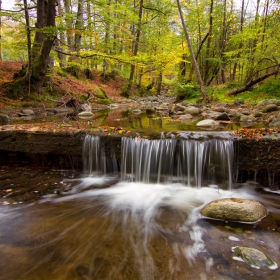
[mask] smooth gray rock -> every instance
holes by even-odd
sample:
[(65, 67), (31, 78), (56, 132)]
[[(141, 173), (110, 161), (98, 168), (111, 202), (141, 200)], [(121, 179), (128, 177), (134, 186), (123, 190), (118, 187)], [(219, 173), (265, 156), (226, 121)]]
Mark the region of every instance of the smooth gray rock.
[(221, 113), (226, 112), (227, 112), (227, 109), (224, 107), (218, 107), (218, 106), (214, 108), (214, 111), (219, 112), (223, 112)]
[(24, 115), (35, 115), (35, 112), (31, 109), (23, 109), (22, 112)]
[(219, 126), (219, 123), (216, 121), (212, 119), (207, 119), (203, 120), (197, 123), (196, 126), (200, 127), (211, 128)]
[(280, 104), (280, 100), (275, 99), (271, 99), (267, 101), (267, 104), (274, 104), (279, 106)]
[(231, 221), (251, 223), (255, 223), (267, 216), (268, 212), (266, 208), (262, 204), (257, 201), (253, 200), (234, 198), (226, 198), (224, 199), (219, 199), (211, 202), (206, 205), (202, 208), (200, 212), (202, 216), (215, 219), (227, 221)]
[(192, 106), (187, 107), (184, 111), (185, 114), (190, 114), (194, 116), (200, 114), (200, 109), (196, 107)]
[(183, 111), (187, 108), (185, 106), (179, 105), (177, 105), (179, 104), (175, 105), (174, 109), (172, 110), (176, 112), (179, 111)]
[(77, 115), (81, 118), (90, 118), (94, 116), (94, 115), (95, 114), (90, 111), (85, 111), (80, 113)]
[(269, 104), (265, 106), (262, 111), (268, 113), (269, 112), (278, 111), (278, 106), (275, 104)]
[(255, 117), (246, 115), (241, 115), (240, 118), (240, 122), (254, 122), (256, 120)]

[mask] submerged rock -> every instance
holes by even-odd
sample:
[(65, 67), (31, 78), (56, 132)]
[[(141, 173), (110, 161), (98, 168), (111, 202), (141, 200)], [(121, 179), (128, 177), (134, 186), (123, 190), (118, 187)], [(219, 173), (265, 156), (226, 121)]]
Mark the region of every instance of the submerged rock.
[(194, 117), (190, 114), (184, 114), (186, 115), (181, 115), (178, 119), (178, 121), (185, 122), (185, 121), (189, 121)]
[(237, 260), (242, 260), (247, 263), (256, 268), (267, 267), (271, 269), (277, 269), (278, 267), (276, 263), (271, 260), (268, 256), (259, 250), (254, 248), (237, 246), (238, 247), (232, 247), (232, 251), (235, 253), (236, 257), (233, 258)]
[(95, 114), (90, 111), (84, 111), (80, 113), (77, 115), (81, 118), (90, 118), (94, 116), (94, 115)]
[(263, 205), (257, 201), (253, 200), (234, 198), (226, 198), (224, 199), (219, 199), (211, 202), (206, 205), (202, 208), (200, 212), (202, 216), (215, 219), (227, 221), (233, 221), (251, 223), (255, 223), (265, 217), (268, 213), (267, 209)]

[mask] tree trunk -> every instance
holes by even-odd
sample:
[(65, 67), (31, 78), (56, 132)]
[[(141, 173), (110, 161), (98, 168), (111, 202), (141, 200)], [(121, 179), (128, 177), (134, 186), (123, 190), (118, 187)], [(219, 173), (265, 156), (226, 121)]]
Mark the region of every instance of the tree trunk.
[[(0, 61), (2, 61), (2, 15), (0, 15)], [(2, 12), (2, 0), (0, 0), (0, 12)]]
[(42, 0), (38, 0), (37, 3), (37, 21), (35, 25), (37, 29), (34, 39), (32, 49), (32, 61), (34, 61), (39, 54), (45, 37), (45, 33), (43, 30), (44, 27), (46, 27), (46, 21), (48, 10), (48, 1)]
[(38, 90), (39, 94), (41, 94), (43, 85), (47, 70), (49, 59), (50, 52), (53, 46), (54, 41), (56, 37), (56, 34), (54, 33), (55, 21), (56, 4), (56, 0), (48, 0), (47, 11), (46, 25), (45, 26), (47, 29), (44, 40), (42, 44), (41, 50), (39, 56), (35, 59), (32, 68), (31, 66), (32, 71), (30, 79), (32, 87)]
[(31, 72), (32, 66), (32, 62), (31, 45), (31, 40), (30, 23), (28, 9), (27, 0), (24, 0), (24, 8), (26, 24), (27, 42), (28, 63), (27, 73), (26, 73), (28, 81), (28, 94), (30, 94), (31, 89), (30, 84)]
[(213, 12), (214, 0), (212, 0), (210, 1), (209, 18), (209, 29), (208, 34), (209, 34), (207, 42), (206, 51), (205, 68), (204, 75), (204, 79), (205, 83), (208, 81), (210, 68), (209, 61), (208, 59), (210, 58), (210, 49), (212, 41), (213, 23)]
[[(242, 0), (241, 10), (240, 21), (240, 33), (244, 32), (243, 31), (244, 17), (245, 4), (245, 0)], [(233, 70), (232, 74), (231, 81), (234, 81), (235, 79), (236, 74), (237, 66), (239, 62), (238, 61), (240, 57), (240, 53), (238, 53), (236, 59), (235, 64), (234, 62)], [(239, 49), (242, 49), (243, 45), (242, 40), (239, 44)]]
[[(30, 82), (31, 90), (32, 92), (42, 94), (43, 90), (43, 86), (45, 79), (47, 71), (49, 60), (49, 56), (56, 36), (55, 31), (55, 10), (56, 0), (48, 0), (47, 5), (45, 5), (44, 1), (38, 1), (38, 4), (42, 5), (47, 8), (46, 12), (47, 18), (46, 16), (45, 26), (40, 27), (45, 29), (43, 33), (41, 28), (38, 32), (35, 36), (34, 43), (36, 45), (33, 51), (36, 50), (38, 56), (33, 59), (31, 67)], [(28, 79), (27, 75), (22, 78), (14, 81), (7, 86), (5, 93), (8, 97), (13, 98), (28, 97), (27, 93), (28, 87)], [(42, 7), (37, 5), (37, 9), (41, 11), (43, 10)], [(38, 48), (38, 41), (41, 45), (40, 51)], [(42, 34), (44, 38), (42, 44), (41, 42)], [(38, 22), (40, 22), (41, 18), (38, 18)]]
[[(56, 40), (56, 45), (58, 50), (57, 55), (59, 59), (59, 64), (61, 68), (65, 68), (66, 66), (66, 56), (63, 52), (63, 46), (67, 45), (66, 44), (66, 39), (65, 35), (64, 30), (60, 30), (59, 33), (59, 40)], [(58, 16), (63, 16), (64, 12), (64, 8), (60, 0), (57, 1), (58, 9)]]
[(223, 17), (223, 26), (221, 39), (220, 48), (220, 53), (221, 65), (220, 70), (221, 76), (221, 80), (223, 84), (226, 82), (225, 71), (226, 62), (225, 61), (224, 53), (226, 45), (227, 29), (227, 0), (224, 0), (223, 6), (224, 4)]
[(177, 0), (177, 5), (181, 21), (186, 39), (189, 50), (193, 61), (193, 65), (195, 69), (196, 73), (197, 81), (200, 87), (204, 101), (207, 101), (207, 94), (205, 89), (204, 84), (202, 80), (201, 75), (197, 62), (193, 49), (191, 43), (187, 29), (186, 25), (185, 24), (183, 15), (181, 7), (180, 2), (181, 1)]
[[(138, 17), (138, 21), (136, 33), (133, 49), (133, 56), (136, 56), (138, 52), (140, 37), (142, 21), (143, 11), (143, 0), (140, 0), (139, 7)], [(130, 74), (127, 87), (124, 93), (122, 94), (126, 97), (128, 97), (130, 94), (131, 89), (133, 81), (135, 69), (135, 65), (133, 64), (131, 65)]]

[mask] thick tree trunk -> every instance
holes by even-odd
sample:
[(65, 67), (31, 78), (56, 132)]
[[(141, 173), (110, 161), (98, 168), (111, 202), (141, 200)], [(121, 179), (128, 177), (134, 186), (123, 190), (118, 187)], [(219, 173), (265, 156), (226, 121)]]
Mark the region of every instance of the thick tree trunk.
[[(42, 35), (42, 28), (37, 32), (41, 34), (35, 35), (35, 46), (32, 51), (36, 50), (37, 56), (33, 58), (30, 77), (28, 79), (27, 75), (20, 79), (16, 80), (7, 86), (5, 93), (8, 97), (13, 98), (24, 98), (28, 97), (28, 86), (30, 81), (31, 92), (41, 94), (43, 90), (43, 86), (45, 79), (49, 62), (49, 58), (50, 52), (53, 46), (54, 41), (56, 37), (54, 27), (55, 29), (55, 24), (56, 0), (48, 0), (47, 5), (45, 26), (40, 27), (45, 29)], [(45, 5), (44, 1), (38, 1), (41, 5)], [(36, 7), (41, 12), (42, 7)], [(41, 48), (38, 48), (38, 42), (40, 42)], [(41, 36), (45, 37), (44, 38), (41, 44)], [(40, 21), (39, 17), (37, 21)]]
[(56, 37), (55, 32), (54, 34), (55, 20), (55, 10), (56, 0), (48, 0), (47, 10), (46, 27), (45, 37), (38, 57), (34, 60), (30, 79), (32, 87), (36, 89), (37, 89), (40, 95), (42, 93), (42, 89), (47, 70), (49, 59), (50, 52), (53, 46), (54, 41)]

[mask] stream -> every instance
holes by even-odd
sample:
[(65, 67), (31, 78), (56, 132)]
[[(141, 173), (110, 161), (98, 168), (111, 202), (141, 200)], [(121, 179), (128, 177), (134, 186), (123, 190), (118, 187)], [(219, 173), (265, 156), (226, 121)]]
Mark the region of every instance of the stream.
[[(1, 252), (0, 263), (1, 279), (43, 280), (106, 279), (138, 279), (142, 280), (163, 279), (233, 279), (280, 279), (279, 269), (273, 270), (266, 267), (259, 269), (254, 268), (247, 264), (233, 259), (232, 246), (246, 246), (259, 249), (280, 266), (280, 231), (280, 194), (270, 192), (260, 186), (257, 188), (249, 183), (232, 187), (231, 152), (230, 140), (186, 141), (176, 142), (172, 139), (151, 140), (134, 138), (122, 138), (122, 162), (120, 168), (114, 161), (114, 155), (108, 162), (99, 146), (99, 137), (87, 136), (83, 146), (84, 170), (52, 170), (29, 166), (17, 165), (0, 167), (0, 244)], [(272, 228), (273, 222), (269, 219), (264, 223), (252, 225), (203, 219), (199, 213), (200, 209), (210, 201), (227, 197), (235, 197), (259, 200), (267, 208), (277, 224), (276, 228)]]

